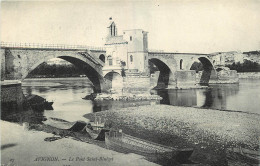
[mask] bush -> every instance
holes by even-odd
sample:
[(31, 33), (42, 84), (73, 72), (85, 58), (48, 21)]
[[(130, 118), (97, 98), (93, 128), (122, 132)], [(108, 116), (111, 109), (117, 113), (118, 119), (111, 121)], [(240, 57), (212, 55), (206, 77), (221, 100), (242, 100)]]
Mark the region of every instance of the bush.
[(244, 63), (239, 63), (241, 62), (235, 63), (234, 63), (231, 65), (226, 65), (226, 67), (228, 67), (232, 70), (236, 70), (238, 72), (260, 72), (260, 65), (258, 63), (247, 60), (245, 60)]

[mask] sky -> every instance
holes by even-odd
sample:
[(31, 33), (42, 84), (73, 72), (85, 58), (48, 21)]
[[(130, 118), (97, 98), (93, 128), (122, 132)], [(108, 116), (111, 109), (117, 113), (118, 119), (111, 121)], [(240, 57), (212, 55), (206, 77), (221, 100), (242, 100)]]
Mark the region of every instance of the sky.
[(17, 1), (7, 1), (1, 2), (1, 41), (19, 43), (35, 43), (58, 44), (76, 45), (103, 46), (109, 21), (109, 17), (112, 17), (117, 26), (119, 36), (124, 30), (133, 29), (142, 29), (148, 32), (148, 45), (149, 49), (162, 50), (176, 52), (209, 53), (231, 51), (245, 51), (260, 50), (260, 0), (247, 0), (225, 1), (192, 0), (130, 1), (100, 1), (88, 0), (86, 1), (25, 1), (21, 2)]

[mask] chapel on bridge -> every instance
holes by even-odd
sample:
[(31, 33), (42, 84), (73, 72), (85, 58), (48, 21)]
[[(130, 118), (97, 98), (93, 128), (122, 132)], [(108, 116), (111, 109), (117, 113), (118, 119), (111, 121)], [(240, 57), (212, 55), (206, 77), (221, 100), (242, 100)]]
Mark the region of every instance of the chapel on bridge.
[(121, 73), (123, 68), (126, 75), (148, 75), (149, 71), (148, 66), (148, 43), (147, 34), (149, 33), (140, 29), (124, 30), (122, 35), (118, 35), (118, 30), (116, 25), (110, 16), (109, 23), (107, 29), (107, 33), (105, 45), (106, 49), (106, 56), (104, 59), (105, 65), (103, 69), (104, 75), (112, 71), (115, 72)]

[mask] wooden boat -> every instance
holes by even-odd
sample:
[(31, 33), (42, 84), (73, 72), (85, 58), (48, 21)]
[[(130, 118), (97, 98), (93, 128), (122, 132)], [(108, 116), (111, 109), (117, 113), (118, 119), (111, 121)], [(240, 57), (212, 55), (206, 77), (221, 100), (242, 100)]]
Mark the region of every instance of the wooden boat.
[(78, 131), (82, 131), (87, 124), (87, 123), (83, 121), (79, 121), (71, 122), (61, 119), (57, 118), (53, 118), (51, 117), (49, 118), (45, 121), (42, 122), (46, 125), (47, 125), (60, 129), (73, 131), (78, 132)]
[(175, 161), (179, 163), (184, 163), (190, 160), (189, 159), (189, 158), (193, 152), (193, 149), (189, 148), (185, 149), (177, 149), (152, 142), (138, 138), (125, 134), (120, 131), (111, 131), (105, 133), (105, 142), (108, 149), (114, 150), (123, 153), (135, 153), (144, 156), (148, 159), (152, 161), (165, 160), (170, 160)]
[(101, 128), (103, 129), (96, 130), (92, 129), (87, 126), (86, 125), (85, 129), (92, 139), (101, 141), (105, 141), (105, 133), (109, 131), (109, 129)]
[(260, 164), (260, 152), (244, 148), (240, 147), (236, 147), (232, 148), (227, 148), (226, 152), (227, 156), (227, 159), (230, 165), (232, 164), (230, 163), (239, 162), (246, 163), (250, 165), (257, 166)]
[(95, 119), (93, 123), (88, 123), (90, 124), (86, 125), (85, 129), (92, 139), (96, 140), (105, 141), (105, 132), (109, 131), (109, 129), (106, 129), (104, 126), (105, 122), (102, 123), (102, 121), (101, 117), (96, 117), (95, 115)]

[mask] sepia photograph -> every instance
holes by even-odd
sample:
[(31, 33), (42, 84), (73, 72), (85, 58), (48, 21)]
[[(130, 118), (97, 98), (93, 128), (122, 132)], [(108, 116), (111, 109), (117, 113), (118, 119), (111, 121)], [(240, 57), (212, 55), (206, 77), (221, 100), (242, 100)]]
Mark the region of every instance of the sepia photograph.
[(1, 118), (0, 122), (1, 144), (1, 166), (260, 166), (260, 0), (99, 0), (64, 1), (60, 0), (29, 0), (25, 1), (1, 0), (0, 5), (1, 96)]

